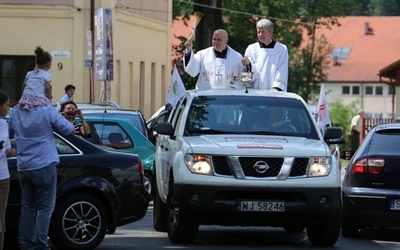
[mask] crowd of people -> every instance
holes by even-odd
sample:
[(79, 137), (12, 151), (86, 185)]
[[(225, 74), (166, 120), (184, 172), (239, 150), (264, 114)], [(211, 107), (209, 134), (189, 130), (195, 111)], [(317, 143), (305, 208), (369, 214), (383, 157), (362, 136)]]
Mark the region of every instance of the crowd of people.
[[(21, 208), (18, 237), (19, 249), (49, 249), (48, 232), (52, 213), (55, 206), (57, 178), (57, 167), (59, 163), (59, 158), (53, 134), (53, 130), (62, 135), (77, 135), (86, 136), (90, 134), (90, 128), (82, 113), (72, 99), (75, 91), (75, 86), (68, 84), (65, 88), (65, 95), (56, 103), (52, 103), (52, 75), (47, 71), (51, 68), (52, 58), (50, 53), (38, 45), (35, 50), (35, 68), (27, 73), (22, 86), (22, 95), (16, 106), (10, 112), (8, 125), (6, 120), (0, 118), (0, 250), (4, 247), (4, 232), (6, 231), (5, 214), (10, 186), (10, 176), (7, 163), (7, 157), (16, 156), (18, 174), (21, 190)], [(0, 116), (5, 117), (8, 113), (10, 100), (6, 93), (0, 90)], [(11, 147), (9, 136), (9, 131), (13, 132), (17, 149)]]

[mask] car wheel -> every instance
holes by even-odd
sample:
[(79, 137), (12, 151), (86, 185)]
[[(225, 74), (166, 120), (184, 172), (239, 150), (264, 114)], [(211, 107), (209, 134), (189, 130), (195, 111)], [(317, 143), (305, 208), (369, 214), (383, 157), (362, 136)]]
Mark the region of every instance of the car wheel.
[(340, 215), (335, 221), (334, 219), (331, 223), (320, 225), (309, 225), (305, 228), (307, 228), (307, 235), (309, 240), (313, 245), (320, 246), (332, 246), (336, 243), (338, 239), (340, 234), (341, 224)]
[(144, 186), (146, 190), (147, 190), (149, 194), (152, 194), (152, 178), (153, 180), (151, 173), (150, 173), (146, 171), (144, 174), (144, 178), (143, 180), (144, 182)]
[(343, 237), (358, 237), (358, 235), (360, 227), (352, 223), (345, 219), (344, 219), (342, 223), (342, 228), (341, 232)]
[(105, 207), (99, 200), (88, 194), (74, 194), (73, 196), (67, 197), (60, 200), (53, 213), (50, 231), (50, 236), (51, 242), (55, 245), (57, 249), (94, 249), (101, 243), (105, 236), (107, 227), (107, 215)]
[(287, 225), (282, 228), (287, 232), (298, 233), (299, 233), (304, 231), (305, 227), (304, 225)]
[(153, 225), (155, 230), (158, 231), (163, 232), (167, 232), (167, 207), (165, 203), (163, 203), (163, 202), (159, 196), (159, 194), (156, 185), (155, 186), (153, 190)]
[(179, 205), (176, 199), (174, 191), (174, 186), (173, 183), (170, 187), (167, 200), (168, 217), (167, 226), (167, 230), (169, 238), (173, 243), (190, 243), (194, 241), (197, 235), (199, 225), (184, 220), (180, 215), (180, 210)]

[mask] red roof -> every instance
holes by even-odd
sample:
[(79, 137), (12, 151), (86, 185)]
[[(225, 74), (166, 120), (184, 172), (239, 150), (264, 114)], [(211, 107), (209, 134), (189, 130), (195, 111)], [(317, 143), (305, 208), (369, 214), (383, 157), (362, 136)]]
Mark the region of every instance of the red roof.
[[(336, 26), (331, 29), (319, 28), (316, 30), (317, 38), (323, 33), (328, 41), (333, 47), (349, 47), (350, 49), (347, 59), (338, 59), (339, 65), (334, 66), (332, 64), (326, 73), (328, 77), (328, 82), (379, 82), (379, 71), (396, 61), (400, 59), (400, 22), (400, 16), (375, 17), (367, 16), (351, 16), (338, 19), (341, 26)], [(366, 27), (368, 27), (369, 34), (365, 33)]]

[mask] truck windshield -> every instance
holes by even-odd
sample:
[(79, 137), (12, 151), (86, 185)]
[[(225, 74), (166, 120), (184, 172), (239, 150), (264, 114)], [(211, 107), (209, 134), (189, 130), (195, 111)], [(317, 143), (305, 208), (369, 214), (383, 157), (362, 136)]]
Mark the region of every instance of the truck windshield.
[(303, 137), (311, 139), (318, 139), (318, 135), (307, 107), (300, 101), (295, 99), (291, 99), (268, 97), (249, 97), (245, 96), (241, 97), (235, 96), (201, 96), (194, 99), (191, 105), (186, 123), (185, 131), (187, 135), (214, 134), (230, 134), (234, 133), (241, 134), (280, 135)]

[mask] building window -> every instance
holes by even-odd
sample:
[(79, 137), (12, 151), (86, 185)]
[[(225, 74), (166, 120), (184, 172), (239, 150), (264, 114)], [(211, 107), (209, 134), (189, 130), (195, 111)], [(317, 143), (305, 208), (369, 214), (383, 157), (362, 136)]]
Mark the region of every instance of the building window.
[(350, 93), (350, 86), (342, 86), (342, 94), (345, 95), (349, 95)]
[(360, 95), (360, 87), (358, 86), (352, 86), (352, 95)]
[(383, 87), (381, 86), (376, 86), (375, 89), (375, 95), (383, 95)]
[(22, 93), (22, 89), (21, 88), (27, 72), (34, 69), (35, 64), (35, 60), (34, 56), (0, 56), (0, 87), (10, 98), (11, 105), (15, 104), (20, 98)]
[(365, 94), (368, 95), (373, 95), (373, 86), (366, 86), (365, 89)]
[(347, 59), (350, 51), (350, 47), (335, 47), (333, 50), (332, 54), (332, 58), (343, 59)]
[(388, 88), (388, 95), (392, 95), (393, 93), (393, 89), (391, 85), (389, 85)]

